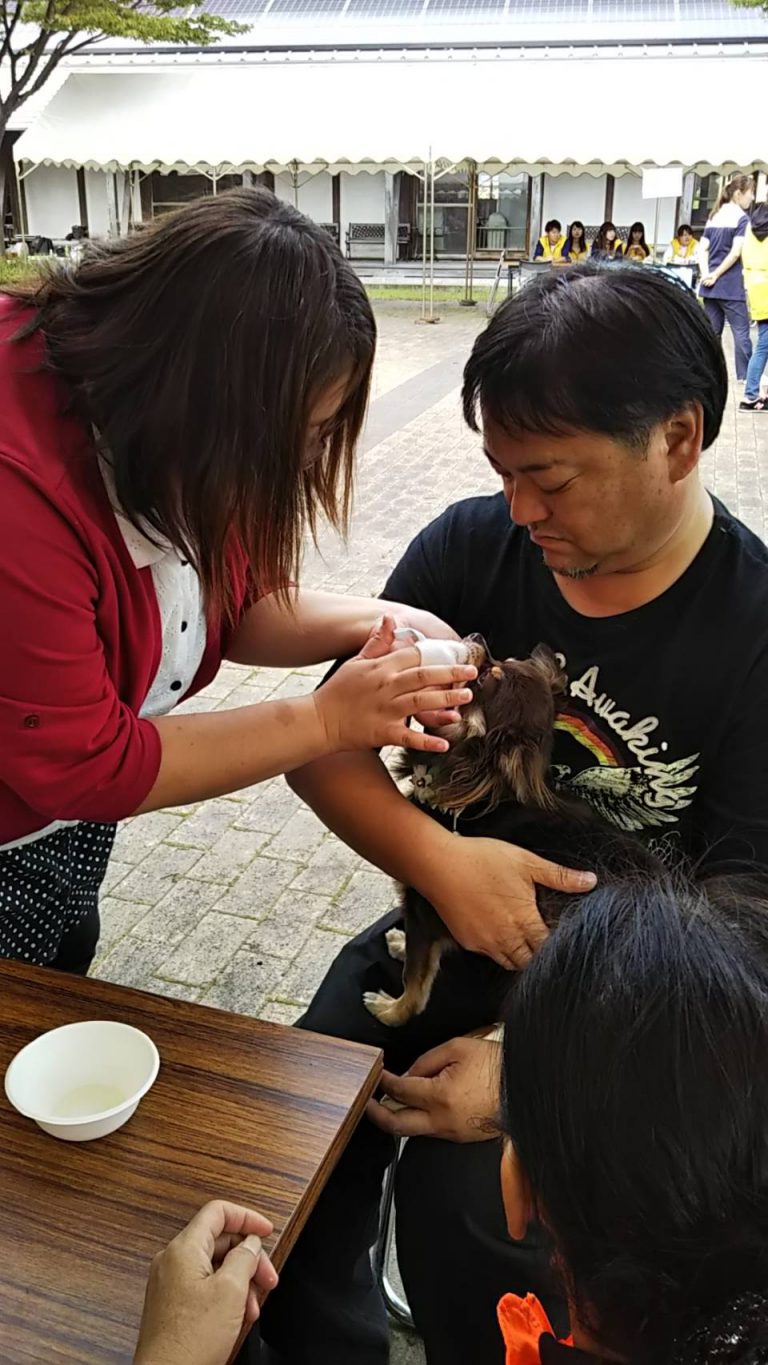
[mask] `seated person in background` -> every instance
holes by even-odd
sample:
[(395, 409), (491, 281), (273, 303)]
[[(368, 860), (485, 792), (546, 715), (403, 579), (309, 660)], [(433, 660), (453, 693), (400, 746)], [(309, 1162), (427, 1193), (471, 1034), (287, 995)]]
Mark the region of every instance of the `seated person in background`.
[(748, 877), (717, 878), (696, 887), (672, 876), (666, 880), (608, 885), (575, 904), (510, 991), (503, 1044), (502, 1122), (507, 1138), (501, 1163), (505, 1212), (511, 1237), (523, 1238), (532, 1217), (548, 1228), (567, 1294), (574, 1352), (557, 1345), (540, 1304), (508, 1295), (498, 1305), (509, 1365), (567, 1365), (611, 1360), (665, 1365), (766, 1365), (768, 1355), (768, 901)]
[(623, 256), (623, 246), (615, 226), (612, 222), (605, 222), (600, 228), (592, 244), (591, 255), (595, 257), (606, 257), (611, 258)]
[(665, 253), (664, 264), (691, 264), (695, 263), (698, 244), (691, 227), (686, 224), (681, 224), (678, 228), (676, 234)]
[[(555, 725), (551, 778), (563, 795), (580, 796), (609, 821), (665, 854), (706, 865), (768, 863), (768, 550), (708, 492), (698, 476), (699, 457), (718, 436), (728, 391), (723, 352), (694, 296), (658, 271), (595, 262), (542, 273), (500, 307), (478, 339), (464, 373), (464, 413), (473, 430), (483, 425), (477, 453), (499, 476), (501, 492), (457, 502), (417, 536), (390, 576), (383, 595), (431, 611), (462, 636), (478, 631), (497, 658), (526, 657), (541, 641), (559, 655), (570, 684)], [(266, 1304), (261, 1324), (269, 1365), (387, 1365), (389, 1328), (370, 1265), (384, 1171), (394, 1156), (394, 1137), (410, 1134), (396, 1176), (399, 1268), (430, 1365), (501, 1365), (504, 1355), (495, 1320), (496, 1303), (505, 1291), (536, 1292), (558, 1327), (567, 1328), (537, 1228), (520, 1245), (509, 1245), (499, 1199), (498, 1156), (481, 1120), (496, 1113), (495, 1043), (461, 1036), (496, 1023), (514, 969), (524, 967), (547, 935), (534, 900), (537, 883), (575, 893), (593, 882), (520, 848), (491, 839), (457, 837), (401, 795), (377, 753), (323, 759), (293, 774), (291, 785), (348, 845), (430, 901), (463, 949), (445, 955), (427, 1009), (402, 1028), (388, 1028), (367, 1012), (362, 997), (368, 989), (401, 993), (401, 965), (390, 958), (384, 932), (402, 922), (397, 909), (341, 948), (301, 1026), (385, 1049), (385, 1088), (407, 1107), (393, 1113), (377, 1103), (355, 1132), (283, 1270), (281, 1285)]]
[(570, 264), (578, 264), (588, 258), (589, 252), (584, 225), (579, 219), (571, 223), (562, 253), (562, 259)]
[(557, 262), (561, 261), (566, 238), (562, 235), (562, 228), (559, 220), (553, 219), (545, 225), (545, 233), (538, 241), (534, 252), (533, 259), (546, 261)]
[(651, 253), (646, 241), (644, 224), (638, 221), (632, 225), (629, 231), (627, 244), (624, 250), (625, 259), (643, 263), (650, 257)]

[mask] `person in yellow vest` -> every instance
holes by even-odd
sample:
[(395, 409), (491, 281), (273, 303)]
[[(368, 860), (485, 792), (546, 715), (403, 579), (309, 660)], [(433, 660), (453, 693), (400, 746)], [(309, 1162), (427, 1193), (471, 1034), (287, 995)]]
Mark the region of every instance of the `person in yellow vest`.
[(533, 259), (547, 261), (561, 264), (566, 240), (562, 232), (561, 222), (553, 218), (546, 224), (544, 235), (540, 237), (535, 249)]
[(575, 220), (571, 223), (562, 254), (562, 259), (569, 264), (578, 264), (588, 259), (589, 253), (586, 237), (586, 231), (583, 223), (579, 220)]
[(751, 320), (757, 324), (757, 339), (747, 371), (744, 396), (739, 406), (741, 410), (755, 412), (768, 412), (768, 398), (760, 396), (760, 383), (768, 361), (768, 203), (762, 203), (754, 209), (750, 224), (746, 231), (742, 253), (742, 266)]
[(698, 242), (688, 224), (681, 224), (678, 228), (675, 236), (667, 249), (664, 259), (664, 264), (695, 264)]
[(612, 222), (606, 221), (599, 229), (592, 244), (591, 253), (592, 257), (613, 259), (623, 256), (624, 248), (616, 227)]

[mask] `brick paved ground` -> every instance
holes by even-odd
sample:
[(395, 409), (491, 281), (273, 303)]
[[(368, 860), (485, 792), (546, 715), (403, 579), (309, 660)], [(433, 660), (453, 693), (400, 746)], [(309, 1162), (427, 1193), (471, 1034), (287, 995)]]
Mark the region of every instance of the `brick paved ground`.
[[(120, 829), (102, 906), (103, 932), (96, 974), (110, 980), (287, 1023), (294, 1021), (345, 940), (391, 906), (390, 881), (340, 844), (298, 800), (280, 778), (226, 799), (140, 817)], [(482, 312), (445, 307), (439, 326), (417, 326), (418, 308), (382, 304), (377, 309), (381, 336), (370, 428), (393, 432), (366, 449), (362, 455), (352, 535), (346, 546), (324, 536), (320, 551), (307, 554), (305, 585), (374, 595), (411, 536), (452, 500), (495, 487), (474, 436), (463, 428), (457, 403), (460, 367), (483, 320)], [(732, 400), (719, 441), (704, 463), (706, 480), (738, 516), (765, 538), (768, 523), (768, 418), (739, 414)], [(225, 664), (215, 682), (185, 709), (211, 711), (308, 691), (322, 670), (244, 669)], [(393, 420), (400, 389), (410, 418), (399, 430)], [(403, 1363), (421, 1358), (411, 1344), (400, 1342), (396, 1358)], [(423, 376), (425, 407), (414, 416), (414, 389), (418, 390)]]

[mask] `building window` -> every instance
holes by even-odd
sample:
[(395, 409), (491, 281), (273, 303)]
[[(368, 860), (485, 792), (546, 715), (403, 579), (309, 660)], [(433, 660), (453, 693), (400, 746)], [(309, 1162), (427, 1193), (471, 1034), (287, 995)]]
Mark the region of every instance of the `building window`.
[[(435, 180), (435, 256), (462, 257), (466, 254), (471, 193), (476, 187), (477, 201), (474, 251), (499, 250), (525, 251), (529, 205), (530, 178), (527, 174), (517, 175), (504, 172), (493, 174), (479, 172), (473, 185), (473, 172), (451, 171)], [(423, 251), (424, 189), (422, 183), (417, 211), (417, 255)]]
[(477, 203), (477, 249), (497, 251), (503, 249), (524, 253), (527, 248), (527, 231), (529, 207), (530, 177), (526, 174), (514, 174), (503, 172), (493, 175), (481, 172), (478, 176)]
[(694, 190), (692, 203), (691, 224), (695, 232), (701, 231), (705, 226), (714, 209), (721, 190), (722, 178), (717, 172), (704, 176), (694, 175)]
[[(172, 171), (168, 173), (155, 172), (150, 176), (151, 208), (151, 217), (158, 216), (202, 197), (213, 196), (213, 183), (210, 177), (202, 174), (183, 174)], [(216, 185), (217, 194), (242, 185), (242, 177), (238, 175), (225, 175), (217, 178)]]

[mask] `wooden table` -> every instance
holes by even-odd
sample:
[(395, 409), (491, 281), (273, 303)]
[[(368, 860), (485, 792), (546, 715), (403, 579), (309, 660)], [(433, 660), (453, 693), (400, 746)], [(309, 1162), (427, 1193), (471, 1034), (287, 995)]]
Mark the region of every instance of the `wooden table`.
[(82, 1144), (55, 1140), (11, 1108), (3, 1091), (0, 1095), (0, 1357), (4, 1365), (76, 1361), (84, 1365), (127, 1365), (131, 1362), (150, 1259), (206, 1200), (220, 1196), (255, 1208), (273, 1219), (272, 1259), (280, 1268), (376, 1086), (382, 1057), (373, 1049), (98, 982), (3, 962), (0, 966), (0, 1078), (15, 1052), (44, 1030), (87, 1018), (111, 1018), (135, 1025), (153, 1037), (161, 1056), (160, 1076), (130, 1122), (108, 1138)]

